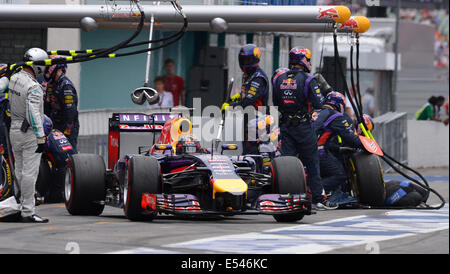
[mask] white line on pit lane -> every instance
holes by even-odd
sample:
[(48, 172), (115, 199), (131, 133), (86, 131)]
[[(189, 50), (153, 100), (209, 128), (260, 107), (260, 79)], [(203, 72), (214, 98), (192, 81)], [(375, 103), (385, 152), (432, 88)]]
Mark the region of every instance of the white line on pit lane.
[(449, 208), (447, 204), (439, 210), (404, 210), (392, 211), (376, 216), (368, 216), (364, 215), (338, 219), (307, 225), (300, 225), (269, 230), (242, 234), (221, 236), (165, 245), (162, 247), (171, 248), (178, 248), (209, 251), (220, 253), (292, 253), (298, 254), (305, 253), (309, 254), (325, 252), (341, 248), (367, 244), (382, 241), (400, 238), (447, 229), (449, 228)]
[(141, 247), (139, 248), (129, 249), (112, 252), (106, 253), (109, 254), (180, 254), (180, 252), (171, 251), (162, 249), (158, 249)]

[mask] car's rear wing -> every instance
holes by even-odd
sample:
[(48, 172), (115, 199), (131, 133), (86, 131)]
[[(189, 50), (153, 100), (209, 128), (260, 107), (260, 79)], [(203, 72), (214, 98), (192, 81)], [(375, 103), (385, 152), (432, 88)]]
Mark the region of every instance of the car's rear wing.
[(108, 168), (113, 169), (116, 162), (118, 161), (120, 153), (120, 132), (161, 132), (166, 122), (167, 121), (173, 118), (182, 117), (182, 113), (155, 113), (151, 114), (135, 113), (113, 113), (112, 117), (109, 120), (108, 143)]

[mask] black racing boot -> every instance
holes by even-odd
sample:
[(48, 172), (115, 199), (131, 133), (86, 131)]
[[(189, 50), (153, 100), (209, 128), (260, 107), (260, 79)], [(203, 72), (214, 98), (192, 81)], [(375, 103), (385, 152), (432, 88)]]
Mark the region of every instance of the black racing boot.
[(38, 216), (38, 215), (35, 214), (30, 216), (24, 217), (23, 216), (21, 222), (26, 223), (48, 223), (49, 221), (49, 219), (45, 219)]

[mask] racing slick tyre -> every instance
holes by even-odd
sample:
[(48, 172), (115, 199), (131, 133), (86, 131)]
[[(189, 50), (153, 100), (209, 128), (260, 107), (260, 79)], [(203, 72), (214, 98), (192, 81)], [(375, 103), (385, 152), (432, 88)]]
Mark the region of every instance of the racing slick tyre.
[(14, 195), (14, 188), (11, 169), (8, 163), (3, 157), (4, 156), (0, 155), (0, 163), (1, 161), (0, 169), (1, 167), (0, 174), (1, 178), (0, 179), (0, 201), (2, 201)]
[(93, 154), (74, 154), (69, 156), (67, 163), (67, 167), (65, 175), (64, 192), (65, 206), (69, 213), (73, 215), (83, 215), (98, 216), (103, 212), (106, 195), (105, 180), (106, 182), (106, 169), (104, 161), (101, 156)]
[(349, 160), (352, 171), (353, 190), (356, 197), (361, 204), (372, 206), (380, 206), (384, 205), (386, 195), (385, 190), (384, 176), (379, 156), (362, 151), (351, 155)]
[(47, 192), (49, 188), (50, 183), (52, 179), (51, 170), (48, 160), (43, 156), (41, 159), (38, 177), (35, 186), (37, 192), (42, 196), (44, 196)]
[[(273, 188), (275, 193), (282, 194), (301, 194), (306, 193), (306, 182), (303, 164), (297, 157), (289, 156), (285, 156), (281, 157), (278, 157), (273, 160), (271, 165), (273, 181)], [(300, 220), (304, 217), (304, 213), (291, 213), (287, 214), (273, 215), (274, 219), (278, 222), (295, 222)]]
[(134, 156), (128, 160), (128, 171), (125, 176), (123, 186), (124, 212), (127, 218), (133, 221), (137, 221), (152, 220), (157, 214), (143, 214), (143, 210), (141, 206), (142, 198), (142, 193), (158, 194), (162, 192), (162, 184), (160, 168), (160, 164), (156, 158), (147, 156)]

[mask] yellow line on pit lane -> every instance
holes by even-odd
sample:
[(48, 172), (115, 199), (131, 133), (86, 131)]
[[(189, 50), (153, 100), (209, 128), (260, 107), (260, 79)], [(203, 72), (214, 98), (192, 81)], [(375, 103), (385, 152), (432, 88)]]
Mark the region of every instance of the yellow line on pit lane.
[(42, 231), (53, 230), (60, 230), (60, 227), (56, 226), (57, 227), (46, 227), (41, 229)]
[(106, 222), (97, 222), (94, 224), (101, 224), (99, 225), (108, 224), (133, 224), (136, 222), (110, 222), (104, 221)]

